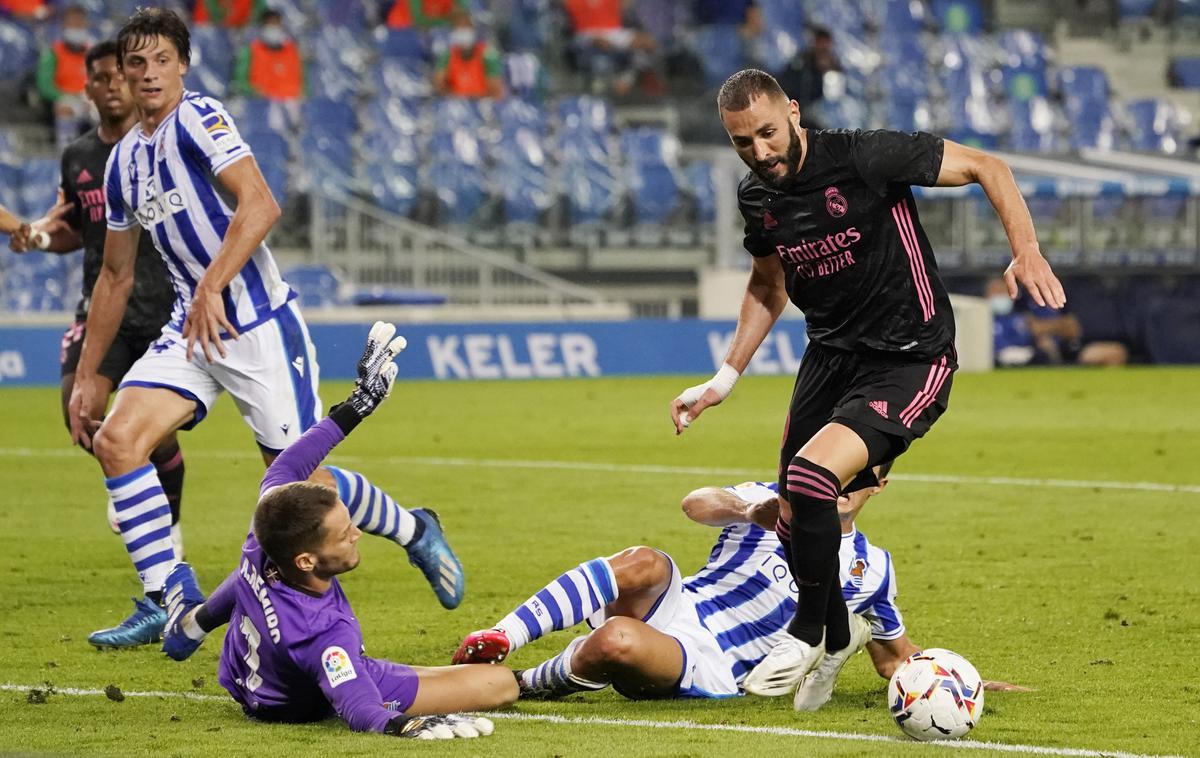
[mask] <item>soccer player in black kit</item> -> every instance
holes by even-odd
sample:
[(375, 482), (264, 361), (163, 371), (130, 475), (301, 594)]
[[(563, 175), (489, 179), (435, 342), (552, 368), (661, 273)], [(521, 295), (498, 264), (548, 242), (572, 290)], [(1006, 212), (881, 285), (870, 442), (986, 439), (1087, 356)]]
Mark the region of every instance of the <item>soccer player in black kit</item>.
[[(63, 153), (61, 164), (61, 201), (44, 219), (23, 226), (10, 238), (10, 248), (17, 252), (27, 252), (31, 233), (41, 230), (49, 234), (48, 252), (69, 253), (84, 247), (82, 298), (77, 307), (75, 321), (63, 336), (60, 358), (62, 407), (65, 420), (83, 340), (91, 293), (101, 269), (106, 231), (104, 179), (107, 160), (113, 147), (137, 121), (130, 89), (117, 65), (117, 43), (108, 40), (91, 47), (85, 57), (88, 78), (85, 91), (100, 115), (100, 125), (71, 143)], [(130, 367), (156, 341), (177, 299), (166, 268), (149, 235), (142, 235), (136, 261), (133, 289), (114, 343), (102, 360), (97, 376), (96, 406), (91, 409), (91, 418), (103, 418), (108, 397)], [(150, 643), (159, 638), (167, 615), (151, 599), (138, 601), (134, 614), (123, 625), (93, 633), (88, 641), (102, 647), (124, 647)], [(151, 456), (171, 505), (173, 532), (178, 533), (179, 508), (184, 476), (183, 457), (174, 435), (169, 436)]]
[(809, 345), (801, 362), (785, 426), (779, 466), (780, 518), (775, 528), (788, 553), (799, 596), (790, 634), (750, 673), (744, 684), (747, 693), (774, 696), (795, 692), (796, 710), (816, 710), (829, 700), (839, 669), (870, 637), (836, 592), (839, 540), (838, 495), (874, 484), (870, 467), (895, 459), (945, 411), (956, 365), (953, 316), (910, 187), (981, 185), (1006, 229), (1014, 257), (1004, 276), (1012, 298), (1023, 285), (1037, 304), (1060, 308), (1066, 303), (1062, 287), (1039, 251), (1032, 220), (1007, 165), (993, 156), (926, 133), (803, 129), (798, 106), (768, 73), (750, 69), (731, 75), (718, 94), (719, 113), (736, 151), (751, 170), (737, 190), (745, 225), (744, 245), (754, 259), (734, 338), (722, 367), (711, 380), (681, 393), (670, 405), (677, 435), (707, 408), (723, 401), (790, 299), (806, 316)]

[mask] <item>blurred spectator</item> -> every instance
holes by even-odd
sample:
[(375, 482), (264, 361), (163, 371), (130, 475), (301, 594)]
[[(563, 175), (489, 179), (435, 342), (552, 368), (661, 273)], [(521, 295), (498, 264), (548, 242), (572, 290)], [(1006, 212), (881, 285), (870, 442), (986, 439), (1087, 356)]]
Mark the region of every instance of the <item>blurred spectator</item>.
[(451, 24), (455, 11), (466, 11), (463, 0), (394, 0), (385, 17), (385, 23), (388, 28), (397, 29), (412, 27), (424, 29)]
[(62, 12), (60, 37), (41, 53), (37, 74), (37, 88), (42, 98), (51, 105), (54, 118), (56, 141), (61, 151), (77, 137), (91, 120), (91, 106), (85, 95), (87, 76), (85, 57), (92, 40), (87, 13), (80, 6), (68, 6)]
[(834, 46), (833, 36), (827, 29), (814, 26), (811, 30), (811, 40), (807, 48), (788, 65), (777, 77), (782, 88), (799, 103), (802, 114), (807, 107), (820, 100), (825, 96), (825, 78), (828, 73), (842, 71), (842, 67)]
[[(589, 85), (595, 93), (610, 88), (615, 95), (630, 94), (640, 75), (651, 73), (657, 45), (652, 36), (627, 24), (623, 12), (621, 0), (563, 0), (573, 35), (578, 66), (589, 79)], [(662, 88), (657, 83), (647, 89)]]
[(1023, 300), (1014, 302), (1008, 294), (1007, 286), (1002, 279), (994, 278), (987, 283), (985, 293), (993, 314), (993, 332), (995, 360), (998, 366), (1055, 365), (1074, 363), (1093, 366), (1119, 366), (1128, 363), (1128, 349), (1118, 342), (1104, 340), (1084, 344), (1082, 325), (1072, 313), (1041, 307)]
[(220, 24), (230, 28), (242, 27), (255, 21), (267, 10), (267, 0), (195, 0), (193, 8), (193, 21), (198, 24)]
[(42, 21), (50, 15), (50, 9), (45, 0), (0, 0), (0, 15), (6, 15), (20, 21), (33, 22)]
[(234, 77), (234, 87), (239, 93), (284, 102), (295, 102), (304, 95), (303, 68), (298, 46), (284, 26), (282, 16), (275, 10), (266, 10), (261, 17), (261, 25), (257, 35), (239, 54)]
[(452, 29), (449, 35), (449, 48), (438, 58), (433, 76), (434, 87), (441, 94), (470, 98), (489, 97), (498, 98), (504, 95), (500, 55), (477, 31), (468, 12), (456, 9), (453, 14)]

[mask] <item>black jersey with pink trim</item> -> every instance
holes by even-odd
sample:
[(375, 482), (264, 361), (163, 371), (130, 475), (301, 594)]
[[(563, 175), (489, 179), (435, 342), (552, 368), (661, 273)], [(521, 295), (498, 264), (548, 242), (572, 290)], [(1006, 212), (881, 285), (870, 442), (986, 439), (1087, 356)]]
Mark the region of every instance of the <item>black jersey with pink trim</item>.
[(954, 323), (947, 292), (940, 279), (931, 247), (921, 225), (910, 186), (934, 186), (943, 158), (944, 140), (932, 134), (885, 131), (807, 130), (807, 154), (793, 182), (783, 190), (770, 189), (752, 171), (739, 183), (738, 200), (745, 223), (744, 246), (754, 257), (777, 255), (784, 267), (788, 297), (805, 314), (809, 339), (825, 346), (857, 352), (900, 353), (922, 359), (944, 354), (954, 340)]

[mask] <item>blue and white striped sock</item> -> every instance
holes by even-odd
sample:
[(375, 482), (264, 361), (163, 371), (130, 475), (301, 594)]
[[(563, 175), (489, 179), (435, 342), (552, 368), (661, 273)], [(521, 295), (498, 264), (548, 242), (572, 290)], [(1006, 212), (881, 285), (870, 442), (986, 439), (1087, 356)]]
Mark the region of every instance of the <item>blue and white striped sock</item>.
[(153, 465), (147, 464), (140, 468), (120, 476), (106, 479), (106, 486), (115, 508), (117, 521), (124, 544), (147, 593), (160, 593), (166, 577), (177, 561), (171, 537), (171, 513), (170, 506)]
[(587, 637), (573, 639), (562, 652), (531, 669), (521, 671), (518, 675), (522, 695), (528, 697), (559, 697), (582, 691), (593, 691), (603, 689), (609, 683), (587, 680), (572, 674), (571, 663), (574, 653)]
[(611, 567), (606, 558), (597, 558), (586, 562), (558, 577), (499, 622), (496, 626), (505, 631), (511, 642), (510, 652), (552, 631), (566, 629), (581, 622), (617, 598), (617, 584)]
[(412, 541), (417, 524), (414, 517), (385, 493), (360, 474), (331, 466), (325, 466), (336, 482), (339, 496), (346, 505), (353, 521), (359, 528), (368, 533), (389, 538), (403, 546)]

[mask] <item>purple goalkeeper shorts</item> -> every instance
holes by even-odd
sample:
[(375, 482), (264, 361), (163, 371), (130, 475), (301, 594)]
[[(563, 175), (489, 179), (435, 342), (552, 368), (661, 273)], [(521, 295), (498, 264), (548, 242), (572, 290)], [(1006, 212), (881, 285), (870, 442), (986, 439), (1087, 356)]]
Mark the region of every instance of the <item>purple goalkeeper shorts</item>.
[(419, 682), (416, 672), (408, 666), (381, 659), (376, 659), (364, 656), (363, 660), (367, 674), (372, 678), (380, 692), (383, 703), (386, 707), (399, 713), (405, 712), (412, 706), (418, 690)]

